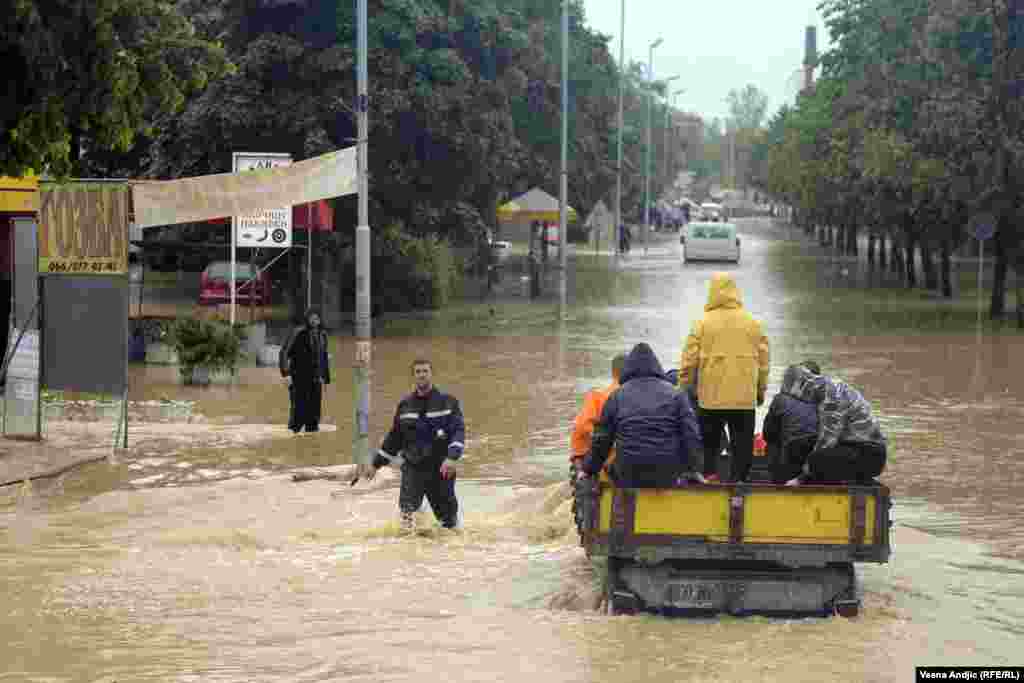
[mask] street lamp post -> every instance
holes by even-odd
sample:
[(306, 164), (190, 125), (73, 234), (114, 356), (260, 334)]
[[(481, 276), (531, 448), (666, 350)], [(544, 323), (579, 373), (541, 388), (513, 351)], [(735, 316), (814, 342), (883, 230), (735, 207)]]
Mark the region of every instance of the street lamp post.
[(652, 144), (651, 137), (652, 95), (651, 91), (653, 84), (653, 57), (654, 49), (662, 43), (664, 39), (660, 38), (650, 44), (649, 48), (648, 77), (648, 90), (647, 105), (648, 113), (646, 142), (647, 150), (645, 164), (644, 216), (645, 236), (645, 255), (647, 255), (649, 247), (650, 221), (650, 208), (649, 201), (651, 149)]
[(368, 134), (367, 0), (357, 0), (357, 104), (358, 220), (356, 231), (356, 298), (354, 379), (355, 389), (353, 441), (353, 457), (356, 465), (368, 467), (371, 463), (369, 456), (370, 379), (372, 338), (371, 334), (370, 231), (368, 220)]
[[(663, 164), (663, 175), (667, 178), (669, 164), (668, 141), (668, 135), (670, 116), (670, 112), (674, 107), (675, 99), (681, 94), (685, 92), (685, 89), (680, 89), (672, 92), (672, 107), (666, 106), (665, 125), (663, 131), (663, 145), (664, 155)], [(666, 79), (666, 82), (677, 79), (679, 76), (675, 76), (670, 79)]]
[(569, 36), (568, 25), (568, 0), (562, 0), (561, 32), (562, 36), (561, 101), (561, 154), (559, 218), (560, 262), (561, 269), (560, 280), (560, 297), (561, 315), (565, 316), (567, 267), (567, 178), (568, 174), (567, 163), (568, 97), (568, 40)]
[[(668, 114), (667, 103), (668, 83), (676, 80), (680, 77), (676, 75), (667, 78), (660, 82), (665, 84), (666, 88), (666, 128), (667, 126), (667, 120)], [(663, 130), (663, 157), (667, 157), (667, 153), (664, 146), (665, 144), (664, 127)], [(657, 167), (656, 161), (654, 158), (653, 146), (652, 148), (652, 166)]]
[(616, 240), (615, 251), (619, 252), (621, 241), (620, 231), (622, 224), (622, 209), (621, 205), (622, 195), (622, 167), (623, 145), (623, 115), (624, 91), (626, 75), (624, 59), (625, 2), (622, 0), (620, 12), (620, 46), (619, 65), (620, 69), (619, 84), (618, 109), (617, 158), (616, 201), (615, 210), (615, 230)]

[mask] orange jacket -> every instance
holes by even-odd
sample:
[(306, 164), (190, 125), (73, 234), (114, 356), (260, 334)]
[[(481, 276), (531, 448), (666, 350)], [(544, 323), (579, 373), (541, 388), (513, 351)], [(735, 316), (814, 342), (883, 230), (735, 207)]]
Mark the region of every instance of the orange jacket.
[(592, 390), (587, 393), (584, 399), (584, 404), (582, 409), (575, 419), (571, 436), (571, 450), (570, 459), (585, 456), (590, 449), (594, 428), (600, 419), (603, 408), (608, 398), (620, 386), (616, 381), (604, 388)]

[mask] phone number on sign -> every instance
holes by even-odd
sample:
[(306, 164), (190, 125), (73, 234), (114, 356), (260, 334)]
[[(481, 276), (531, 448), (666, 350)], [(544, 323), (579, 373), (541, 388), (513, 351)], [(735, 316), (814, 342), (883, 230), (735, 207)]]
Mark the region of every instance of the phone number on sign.
[(51, 273), (107, 273), (120, 272), (117, 263), (113, 262), (79, 261), (65, 260), (67, 261), (50, 261), (46, 266), (45, 271)]

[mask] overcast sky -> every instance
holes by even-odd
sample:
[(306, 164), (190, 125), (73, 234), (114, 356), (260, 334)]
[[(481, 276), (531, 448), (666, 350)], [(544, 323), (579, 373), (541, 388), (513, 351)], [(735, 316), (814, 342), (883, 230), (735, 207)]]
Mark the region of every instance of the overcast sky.
[[(625, 61), (648, 61), (648, 45), (660, 37), (665, 40), (654, 52), (654, 75), (657, 80), (678, 74), (679, 79), (669, 84), (672, 90), (687, 89), (674, 100), (680, 109), (697, 113), (707, 118), (724, 117), (728, 110), (725, 98), (729, 91), (752, 83), (768, 95), (768, 118), (786, 101), (792, 102), (801, 81), (796, 72), (803, 58), (804, 32), (807, 25), (817, 25), (819, 53), (827, 44), (826, 28), (816, 7), (820, 0), (775, 0), (771, 2), (747, 0), (626, 0)], [(584, 0), (588, 26), (600, 33), (613, 36), (609, 46), (612, 56), (618, 61), (621, 0)]]

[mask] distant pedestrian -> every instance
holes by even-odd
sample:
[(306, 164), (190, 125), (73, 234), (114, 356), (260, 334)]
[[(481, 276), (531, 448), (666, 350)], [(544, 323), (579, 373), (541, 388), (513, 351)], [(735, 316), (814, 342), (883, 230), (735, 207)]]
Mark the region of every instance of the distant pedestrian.
[(309, 432), (318, 432), (322, 408), (322, 386), (330, 383), (327, 344), (327, 336), (321, 326), (321, 318), (318, 310), (310, 308), (306, 313), (304, 323), (293, 331), (279, 353), (279, 366), (282, 376), (288, 379), (290, 402), (289, 429), (295, 433), (305, 430)]
[(390, 431), (385, 438), (371, 466), (363, 468), (364, 477), (372, 479), (377, 469), (388, 464), (401, 465), (399, 504), (402, 529), (412, 529), (412, 515), (420, 508), (425, 495), (439, 523), (446, 528), (457, 527), (459, 505), (455, 493), (456, 466), (464, 451), (464, 421), (460, 405), (456, 398), (439, 390), (433, 383), (432, 363), (425, 359), (416, 359), (412, 365), (415, 386), (413, 392), (399, 402)]

